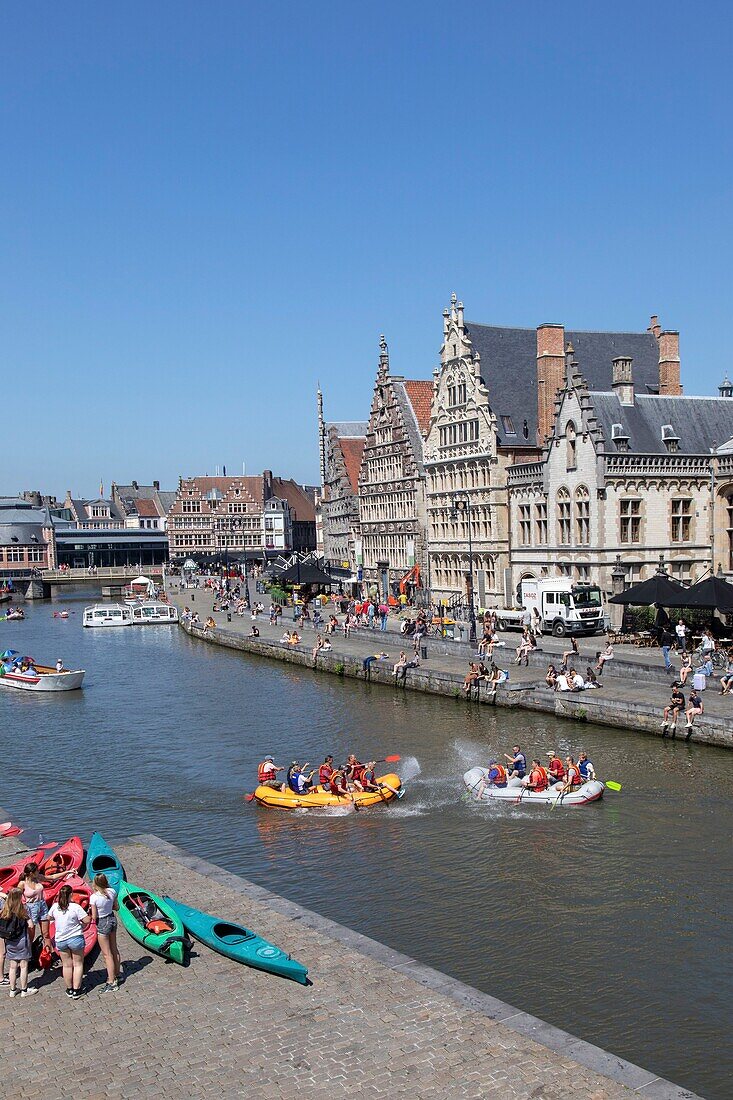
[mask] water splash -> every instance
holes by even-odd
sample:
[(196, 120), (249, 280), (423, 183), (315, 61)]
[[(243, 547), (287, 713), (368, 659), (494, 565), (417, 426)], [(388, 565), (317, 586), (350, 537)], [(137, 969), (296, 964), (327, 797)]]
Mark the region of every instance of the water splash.
[(403, 782), (417, 778), (421, 773), (421, 768), (416, 756), (406, 756), (400, 767), (401, 778)]

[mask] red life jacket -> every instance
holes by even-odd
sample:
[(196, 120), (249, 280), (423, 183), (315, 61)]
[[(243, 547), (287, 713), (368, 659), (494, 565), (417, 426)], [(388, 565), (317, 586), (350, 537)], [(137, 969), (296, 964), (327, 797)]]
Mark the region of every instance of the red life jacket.
[(533, 769), (532, 774), (535, 778), (535, 784), (533, 789), (539, 792), (546, 790), (549, 784), (548, 776), (548, 772), (543, 766), (539, 765)]
[(362, 782), (366, 768), (363, 764), (358, 764), (353, 766), (352, 776), (354, 781)]
[(567, 782), (572, 785), (582, 785), (583, 781), (581, 774), (577, 765), (575, 764), (568, 765), (567, 778)]
[(336, 795), (343, 794), (343, 792), (340, 788), (340, 786), (343, 782), (343, 777), (335, 778), (332, 776), (336, 773), (333, 773), (329, 781), (328, 785), (332, 794)]
[(562, 762), (559, 758), (553, 758), (550, 763), (549, 770), (550, 775), (554, 781), (560, 781), (564, 779), (565, 771)]
[(258, 765), (258, 784), (264, 784), (273, 779), (276, 778), (276, 773), (273, 766), (267, 767), (266, 765), (270, 762), (263, 762)]
[(375, 784), (376, 782), (375, 772), (374, 769), (368, 769), (364, 768), (361, 776), (360, 780), (364, 786), (371, 784)]
[(319, 781), (321, 785), (325, 786), (329, 784), (330, 778), (333, 773), (333, 769), (330, 765), (323, 763), (319, 769)]
[(507, 781), (507, 772), (503, 765), (496, 763), (493, 767), (497, 770), (498, 774), (493, 781), (495, 786), (505, 785)]

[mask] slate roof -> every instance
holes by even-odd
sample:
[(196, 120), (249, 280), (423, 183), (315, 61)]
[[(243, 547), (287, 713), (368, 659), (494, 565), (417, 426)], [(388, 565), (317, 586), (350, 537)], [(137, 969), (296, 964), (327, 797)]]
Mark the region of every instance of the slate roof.
[(365, 437), (369, 426), (368, 422), (329, 422), (326, 426), (327, 430), (334, 430), (338, 438), (354, 438)]
[(354, 494), (358, 494), (358, 481), (365, 442), (365, 437), (355, 438), (339, 437), (338, 441), (343, 457), (348, 479)]
[[(480, 353), (482, 375), (489, 389), (491, 407), (497, 418), (502, 444), (524, 441), (523, 422), (527, 419), (529, 431), (527, 438), (530, 445), (536, 445), (537, 419), (537, 329), (509, 328), (465, 322), (474, 349)], [(566, 329), (564, 342), (572, 341), (578, 366), (591, 391), (605, 391), (610, 387), (612, 379), (612, 359), (626, 354), (633, 359), (632, 369), (636, 392), (657, 391), (659, 382), (658, 362), (659, 358), (657, 341), (652, 333), (579, 332)], [(502, 417), (511, 417), (516, 435), (505, 433)]]
[(604, 434), (607, 452), (614, 453), (616, 449), (612, 441), (612, 424), (622, 424), (629, 439), (629, 452), (640, 454), (664, 454), (668, 451), (662, 439), (662, 425), (671, 425), (678, 440), (678, 453), (694, 455), (710, 454), (711, 449), (733, 437), (733, 399), (716, 397), (636, 395), (634, 406), (622, 405), (616, 394), (609, 392), (591, 392), (590, 396), (596, 416)]

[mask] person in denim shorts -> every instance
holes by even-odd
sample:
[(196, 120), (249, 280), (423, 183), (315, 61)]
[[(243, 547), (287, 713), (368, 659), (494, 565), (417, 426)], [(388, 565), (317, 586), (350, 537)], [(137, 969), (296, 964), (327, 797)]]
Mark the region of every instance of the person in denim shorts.
[(49, 909), (49, 918), (55, 922), (55, 946), (61, 958), (66, 994), (69, 998), (77, 999), (82, 995), (81, 986), (83, 976), (84, 948), (84, 932), (92, 917), (79, 905), (72, 901), (72, 886), (64, 885), (60, 889), (57, 901)]
[(106, 875), (100, 873), (95, 876), (90, 900), (92, 916), (97, 925), (98, 942), (107, 968), (107, 981), (101, 992), (109, 992), (118, 990), (121, 975), (121, 961), (116, 937), (118, 904), (115, 890), (110, 887)]
[(29, 933), (30, 942), (34, 943), (37, 927), (40, 926), (44, 945), (50, 948), (48, 907), (45, 897), (43, 884), (39, 880), (38, 866), (35, 862), (31, 862), (24, 868), (23, 877), (19, 880), (18, 887), (23, 892), (23, 900), (30, 920)]

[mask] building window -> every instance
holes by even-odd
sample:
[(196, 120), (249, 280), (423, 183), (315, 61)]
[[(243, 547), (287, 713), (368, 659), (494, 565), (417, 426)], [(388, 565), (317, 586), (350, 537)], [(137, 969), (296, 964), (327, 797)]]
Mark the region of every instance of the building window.
[(638, 544), (641, 540), (641, 500), (636, 498), (621, 499), (619, 506), (620, 512), (620, 543)]
[(688, 498), (674, 498), (671, 503), (671, 513), (672, 543), (685, 543), (690, 541), (692, 517), (692, 500)]
[(569, 545), (571, 541), (571, 503), (569, 491), (565, 488), (561, 488), (557, 494), (557, 514), (558, 542), (562, 545)]
[(590, 582), (590, 566), (581, 564), (576, 566), (576, 577), (579, 582)]
[(567, 470), (571, 470), (575, 469), (577, 464), (576, 457), (576, 430), (573, 421), (568, 421), (566, 428), (566, 466)]
[(576, 489), (575, 498), (576, 520), (576, 541), (578, 545), (588, 545), (590, 541), (590, 513), (589, 494), (587, 488), (583, 486)]
[(535, 519), (536, 541), (538, 545), (543, 545), (547, 544), (548, 538), (548, 527), (547, 506), (546, 502), (538, 502), (535, 506)]
[(439, 445), (442, 447), (477, 441), (479, 437), (479, 423), (477, 418), (473, 420), (464, 421), (439, 427)]
[(465, 382), (450, 385), (448, 389), (448, 401), (449, 407), (453, 407), (465, 405), (467, 393)]
[(531, 545), (531, 504), (519, 504), (519, 522), (520, 544), (524, 546)]
[(193, 500), (189, 499), (184, 499), (182, 502), (182, 511), (185, 513), (201, 513), (201, 501), (196, 499)]
[(733, 570), (733, 493), (729, 493), (726, 497), (727, 521), (728, 549), (728, 571)]
[(502, 415), (501, 420), (504, 432), (508, 435), (516, 435), (516, 431), (511, 416), (507, 415)]

